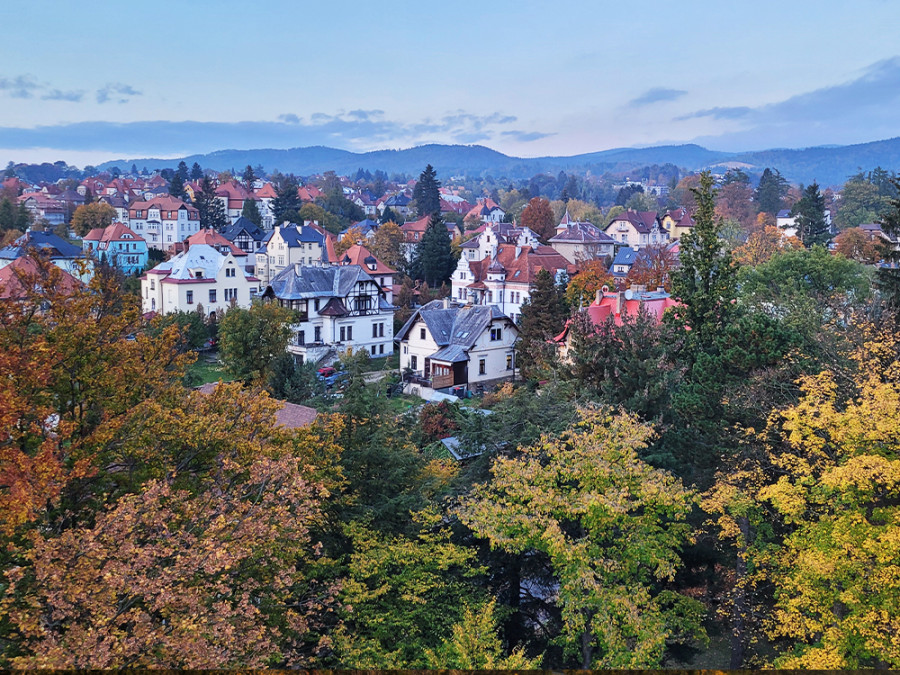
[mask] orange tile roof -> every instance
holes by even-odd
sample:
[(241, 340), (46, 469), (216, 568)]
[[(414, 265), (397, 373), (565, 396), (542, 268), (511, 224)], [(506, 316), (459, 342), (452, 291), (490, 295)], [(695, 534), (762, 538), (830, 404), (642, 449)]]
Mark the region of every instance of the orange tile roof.
[(122, 241), (144, 241), (143, 237), (133, 232), (130, 228), (119, 222), (116, 222), (105, 228), (96, 228), (91, 230), (84, 238), (84, 240), (101, 242)]
[(0, 299), (9, 300), (17, 300), (26, 298), (30, 286), (32, 290), (47, 286), (47, 280), (44, 275), (56, 277), (59, 290), (69, 293), (83, 285), (78, 279), (55, 265), (51, 265), (43, 270), (31, 256), (26, 255), (16, 259), (8, 265), (0, 269)]
[[(391, 269), (378, 259), (365, 247), (359, 244), (355, 244), (349, 248), (341, 258), (341, 264), (350, 264), (363, 266), (369, 274), (396, 274), (396, 271)], [(374, 270), (371, 270), (364, 260), (370, 257), (375, 260), (376, 266)]]

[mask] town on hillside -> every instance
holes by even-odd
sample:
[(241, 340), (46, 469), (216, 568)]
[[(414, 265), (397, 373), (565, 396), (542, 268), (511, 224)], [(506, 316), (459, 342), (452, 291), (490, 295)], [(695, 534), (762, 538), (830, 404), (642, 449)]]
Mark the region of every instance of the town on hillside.
[(392, 669), (899, 668), (900, 526), (900, 177), (878, 166), (830, 186), (790, 184), (776, 169), (690, 172), (670, 164), (604, 174), (539, 174), (526, 181), (486, 176), (440, 176), (429, 163), (416, 177), (361, 168), (354, 174), (284, 175), (273, 166), (221, 171), (181, 162), (176, 169), (82, 170), (61, 163), (8, 166), (0, 178), (0, 475), (0, 666), (18, 668), (318, 668)]

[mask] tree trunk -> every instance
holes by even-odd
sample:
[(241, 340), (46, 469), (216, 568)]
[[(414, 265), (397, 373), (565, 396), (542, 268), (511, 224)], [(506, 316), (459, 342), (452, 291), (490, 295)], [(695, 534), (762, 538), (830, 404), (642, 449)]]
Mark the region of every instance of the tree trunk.
[(741, 541), (738, 548), (736, 559), (736, 579), (732, 609), (731, 626), (732, 635), (731, 640), (731, 655), (729, 669), (739, 669), (743, 665), (746, 640), (746, 623), (747, 599), (746, 579), (747, 575), (746, 553), (750, 538), (749, 518), (740, 516), (737, 520), (741, 533)]
[(585, 625), (585, 629), (581, 636), (582, 665), (582, 669), (587, 670), (591, 668), (593, 653), (593, 648), (592, 643), (593, 635), (590, 627), (594, 613), (592, 612), (586, 616)]

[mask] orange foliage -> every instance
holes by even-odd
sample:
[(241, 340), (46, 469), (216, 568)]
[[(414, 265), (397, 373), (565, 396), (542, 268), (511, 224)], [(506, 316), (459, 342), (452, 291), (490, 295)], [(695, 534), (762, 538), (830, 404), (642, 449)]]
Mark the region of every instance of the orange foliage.
[(642, 285), (652, 291), (662, 286), (666, 291), (671, 291), (671, 281), (670, 276), (676, 262), (675, 256), (671, 249), (663, 244), (642, 249), (636, 258), (626, 279), (631, 285)]
[(579, 273), (570, 280), (566, 289), (566, 299), (571, 308), (590, 304), (594, 299), (597, 291), (605, 285), (613, 288), (615, 283), (613, 278), (601, 260), (590, 260), (581, 264)]

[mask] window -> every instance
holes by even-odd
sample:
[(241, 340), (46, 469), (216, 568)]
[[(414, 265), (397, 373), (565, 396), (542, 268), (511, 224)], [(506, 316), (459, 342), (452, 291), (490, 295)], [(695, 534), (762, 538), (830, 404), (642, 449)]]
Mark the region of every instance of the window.
[(321, 327), (317, 325), (314, 329), (314, 341), (318, 343), (322, 341), (321, 332)]
[(316, 312), (318, 312), (320, 308), (320, 301), (319, 299), (315, 299), (314, 302), (314, 308)]
[(151, 290), (155, 290), (155, 279), (151, 279), (150, 282), (150, 288)]
[(410, 358), (410, 366), (413, 370), (417, 370), (417, 356), (413, 354)]
[(186, 300), (187, 304), (193, 304), (194, 300), (193, 299), (193, 292), (192, 290), (188, 290), (187, 292), (186, 290)]
[(420, 328), (420, 339), (425, 340), (426, 338), (426, 328)]
[(403, 352), (404, 354), (408, 354), (408, 347), (409, 346), (405, 345), (403, 347)]
[(214, 304), (217, 300), (217, 296), (216, 298), (217, 293), (216, 289), (210, 289), (209, 292), (209, 302)]
[(506, 358), (506, 369), (508, 370), (512, 370), (513, 368), (513, 356), (512, 354), (508, 354)]
[(491, 328), (490, 333), (490, 341), (498, 341), (502, 339), (502, 328)]
[(347, 340), (351, 342), (353, 338), (352, 333), (352, 326), (348, 326), (347, 329)]
[(300, 347), (301, 346), (305, 345), (305, 331), (299, 331), (297, 335), (297, 343)]
[(384, 323), (380, 323), (379, 326), (379, 337), (384, 337)]
[(485, 375), (486, 373), (486, 360), (483, 358), (479, 360), (479, 375)]
[(346, 339), (346, 327), (341, 326), (343, 327), (340, 327), (340, 342), (344, 342)]
[(379, 325), (374, 323), (372, 325), (372, 335), (373, 339), (378, 337), (378, 333)]
[(384, 345), (382, 344), (380, 345), (379, 346), (379, 354), (384, 354)]

